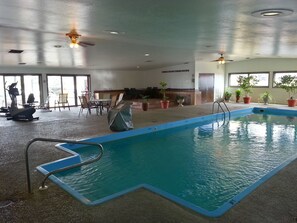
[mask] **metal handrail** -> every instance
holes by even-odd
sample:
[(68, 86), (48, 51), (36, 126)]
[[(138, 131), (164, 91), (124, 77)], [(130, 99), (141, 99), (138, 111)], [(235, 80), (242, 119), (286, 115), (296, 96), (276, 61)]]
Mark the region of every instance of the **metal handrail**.
[(219, 111), (219, 107), (222, 111), (224, 116), (224, 122), (225, 120), (226, 113), (225, 111), (221, 105), (221, 103), (224, 105), (229, 115), (229, 121), (231, 117), (231, 115), (230, 111), (225, 102), (223, 98), (220, 98), (213, 102), (212, 111), (213, 115), (214, 113), (214, 105), (217, 104), (218, 104), (218, 108), (217, 112)]
[(92, 163), (98, 160), (103, 156), (103, 152), (104, 150), (102, 145), (97, 143), (87, 142), (83, 141), (67, 140), (60, 139), (42, 138), (34, 138), (27, 143), (25, 151), (26, 167), (27, 178), (28, 190), (29, 193), (32, 193), (31, 184), (30, 174), (29, 165), (29, 161), (28, 152), (29, 148), (33, 143), (37, 141), (52, 142), (66, 143), (75, 144), (81, 144), (85, 145), (98, 146), (98, 147), (100, 151), (99, 155), (94, 158), (86, 160), (86, 161), (72, 165), (58, 169), (57, 169), (46, 174), (46, 175), (42, 183), (40, 188), (42, 189), (46, 188), (45, 183), (49, 176), (56, 173), (71, 169), (77, 167), (78, 167)]

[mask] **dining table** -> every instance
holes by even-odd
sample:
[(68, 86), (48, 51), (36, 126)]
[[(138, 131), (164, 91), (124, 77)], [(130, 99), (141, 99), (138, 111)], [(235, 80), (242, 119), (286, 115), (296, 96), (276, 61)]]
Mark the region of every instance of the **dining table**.
[[(111, 99), (94, 99), (96, 98), (92, 99), (91, 98), (90, 102), (92, 105), (98, 107), (98, 109), (101, 116), (102, 114), (102, 112), (105, 106), (106, 107), (108, 112), (111, 105)], [(98, 116), (98, 111), (97, 114)]]

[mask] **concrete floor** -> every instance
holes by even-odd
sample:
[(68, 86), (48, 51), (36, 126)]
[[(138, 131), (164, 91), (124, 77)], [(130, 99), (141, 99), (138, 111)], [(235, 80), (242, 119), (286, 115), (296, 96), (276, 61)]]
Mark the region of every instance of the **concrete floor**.
[[(158, 195), (143, 189), (138, 190), (94, 207), (89, 207), (82, 204), (56, 185), (48, 181), (49, 190), (39, 192), (38, 188), (43, 176), (34, 170), (37, 165), (67, 156), (65, 153), (54, 148), (53, 144), (37, 143), (30, 149), (31, 172), (34, 194), (27, 194), (24, 148), (27, 142), (31, 139), (37, 137), (44, 137), (70, 139), (80, 139), (113, 133), (108, 128), (106, 113), (101, 116), (92, 115), (87, 117), (83, 116), (78, 118), (78, 108), (71, 108), (71, 111), (66, 110), (49, 112), (37, 111), (35, 116), (39, 116), (41, 120), (30, 122), (22, 122), (8, 121), (4, 118), (0, 118), (1, 139), (0, 156), (0, 222), (102, 222), (106, 223), (111, 222), (215, 222), (246, 222), (250, 223), (257, 222), (297, 222), (297, 159), (257, 189), (233, 208), (219, 218), (208, 218), (178, 205)], [(211, 103), (198, 106), (177, 107), (166, 110), (156, 109), (145, 112), (137, 110), (133, 111), (133, 119), (134, 127), (138, 128), (191, 117), (199, 116), (211, 113)], [(231, 110), (246, 107), (246, 105), (229, 103)], [(288, 108), (285, 106), (277, 106), (281, 108)], [(254, 104), (248, 106), (259, 106)]]

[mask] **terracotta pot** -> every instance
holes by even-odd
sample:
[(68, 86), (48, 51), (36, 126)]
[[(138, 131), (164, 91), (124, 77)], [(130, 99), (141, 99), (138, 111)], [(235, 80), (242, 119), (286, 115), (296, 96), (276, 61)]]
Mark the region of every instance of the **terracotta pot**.
[(169, 107), (169, 100), (164, 101), (162, 100), (160, 101), (161, 107), (161, 108), (166, 109), (170, 108)]
[(245, 104), (249, 104), (251, 101), (251, 97), (243, 97), (243, 100)]
[(288, 107), (295, 107), (296, 105), (297, 100), (295, 99), (288, 99)]
[(142, 106), (143, 111), (147, 111), (149, 107), (149, 103), (148, 102), (144, 102), (143, 101)]
[(239, 103), (240, 97), (241, 96), (236, 96), (236, 103)]

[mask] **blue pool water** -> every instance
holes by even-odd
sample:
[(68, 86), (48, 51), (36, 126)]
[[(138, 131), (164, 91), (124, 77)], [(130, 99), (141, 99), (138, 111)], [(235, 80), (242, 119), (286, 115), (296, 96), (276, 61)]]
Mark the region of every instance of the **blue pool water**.
[[(144, 187), (208, 216), (219, 216), (243, 198), (257, 186), (273, 175), (281, 168), (297, 157), (297, 147), (295, 142), (297, 137), (296, 129), (297, 125), (295, 114), (288, 111), (288, 115), (280, 116), (285, 111), (256, 109), (242, 112), (233, 112), (231, 121), (224, 122), (216, 116), (194, 120), (185, 125), (157, 131), (154, 129), (148, 133), (110, 141), (102, 142), (102, 138), (91, 139), (102, 143), (105, 151), (101, 160), (95, 163), (57, 174), (50, 178), (86, 204), (97, 204), (121, 194), (139, 187)], [(80, 156), (82, 160), (87, 159), (97, 154), (96, 148), (89, 147), (73, 148)]]

